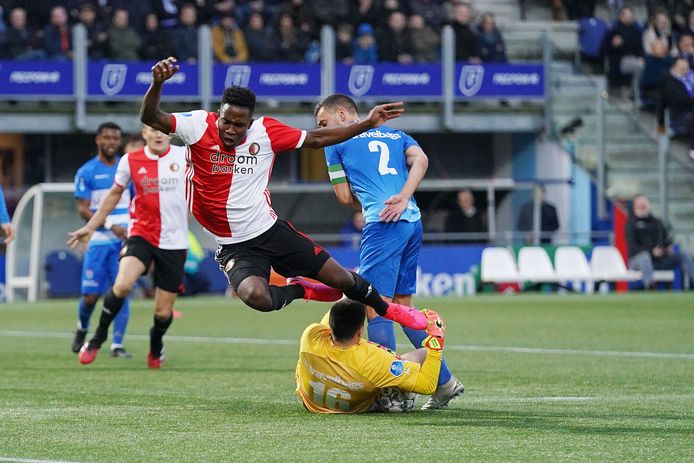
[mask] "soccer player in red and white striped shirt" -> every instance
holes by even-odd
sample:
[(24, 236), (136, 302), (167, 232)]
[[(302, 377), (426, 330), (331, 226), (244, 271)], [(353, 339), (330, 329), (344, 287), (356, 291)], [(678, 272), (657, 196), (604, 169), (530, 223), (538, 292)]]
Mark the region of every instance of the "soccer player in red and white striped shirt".
[(81, 348), (79, 356), (80, 363), (89, 364), (95, 359), (100, 347), (106, 339), (109, 326), (121, 308), (137, 279), (154, 263), (155, 305), (154, 324), (150, 331), (150, 351), (148, 355), (149, 368), (159, 368), (164, 358), (162, 338), (173, 320), (173, 305), (183, 278), (188, 241), (187, 206), (185, 196), (185, 166), (186, 148), (170, 145), (169, 136), (155, 129), (146, 126), (141, 130), (147, 146), (123, 156), (118, 165), (113, 186), (96, 212), (85, 226), (71, 233), (69, 243), (72, 247), (80, 242), (86, 242), (115, 206), (130, 182), (134, 185), (136, 195), (130, 205), (130, 220), (127, 239), (120, 254), (119, 270), (113, 287), (107, 292), (98, 327), (92, 339)]
[[(215, 236), (218, 244), (217, 259), (239, 297), (249, 306), (260, 311), (279, 310), (293, 300), (301, 298), (331, 301), (339, 299), (343, 293), (348, 297), (373, 307), (377, 313), (414, 329), (427, 328), (426, 316), (415, 309), (384, 301), (368, 281), (342, 267), (322, 248), (287, 222), (279, 219), (271, 206), (268, 184), (276, 154), (302, 147), (318, 148), (339, 143), (399, 116), (403, 111), (401, 102), (375, 106), (365, 120), (347, 127), (323, 128), (307, 131), (287, 126), (269, 117), (254, 118), (255, 94), (248, 88), (234, 86), (226, 89), (219, 110), (215, 112), (198, 111), (170, 114), (160, 110), (159, 103), (163, 84), (179, 70), (175, 58), (169, 57), (152, 67), (153, 80), (141, 106), (141, 121), (165, 133), (176, 133), (189, 147), (187, 170), (187, 197), (190, 209), (198, 221)], [(317, 279), (326, 285), (316, 285), (299, 278), (290, 278), (288, 286), (276, 286), (268, 284), (271, 268), (287, 278), (304, 276)]]

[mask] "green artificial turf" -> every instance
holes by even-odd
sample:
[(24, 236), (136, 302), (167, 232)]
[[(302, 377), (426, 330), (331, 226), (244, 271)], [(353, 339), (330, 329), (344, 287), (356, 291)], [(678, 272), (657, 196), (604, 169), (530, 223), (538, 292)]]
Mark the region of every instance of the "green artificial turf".
[[(93, 364), (83, 367), (69, 348), (76, 321), (76, 301), (53, 301), (34, 305), (0, 304), (0, 460), (17, 459), (126, 462), (181, 461), (378, 461), (462, 461), (481, 462), (518, 461), (655, 462), (694, 461), (694, 295), (671, 293), (624, 295), (545, 295), (487, 296), (465, 299), (421, 299), (418, 304), (438, 310), (448, 323), (445, 354), (452, 371), (467, 385), (465, 394), (444, 411), (344, 416), (309, 415), (295, 398), (293, 380), (299, 338), (304, 327), (321, 318), (328, 304), (297, 302), (277, 313), (256, 313), (238, 301), (218, 298), (180, 299), (176, 305), (185, 315), (173, 323), (166, 345), (167, 360), (160, 372), (146, 369), (147, 337), (152, 315), (151, 301), (134, 300), (126, 346), (135, 356), (131, 359), (113, 359), (104, 349)], [(406, 351), (406, 338), (398, 333), (399, 351)]]

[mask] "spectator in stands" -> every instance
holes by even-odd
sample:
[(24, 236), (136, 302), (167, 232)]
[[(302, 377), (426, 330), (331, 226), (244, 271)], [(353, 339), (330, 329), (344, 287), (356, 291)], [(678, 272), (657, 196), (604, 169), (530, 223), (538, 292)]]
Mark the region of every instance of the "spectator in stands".
[(142, 44), (141, 36), (129, 25), (129, 14), (127, 10), (123, 9), (115, 9), (113, 13), (111, 24), (107, 32), (107, 43), (110, 59), (122, 61), (136, 61), (139, 56), (138, 52)]
[(694, 69), (694, 36), (686, 34), (681, 36), (678, 42), (679, 57), (684, 59), (688, 61), (690, 69)]
[(346, 0), (311, 0), (309, 3), (311, 7), (311, 15), (318, 24), (328, 24), (334, 26), (349, 19), (350, 7), (350, 3)]
[(411, 64), (413, 61), (413, 47), (406, 21), (406, 16), (401, 11), (393, 11), (388, 18), (387, 26), (380, 34), (378, 38), (378, 52), (380, 61), (391, 62), (397, 62), (401, 64)]
[(341, 23), (338, 27), (336, 33), (336, 61), (345, 64), (352, 64), (354, 61), (353, 53), (354, 41), (354, 34), (352, 25), (348, 23)]
[(358, 0), (353, 11), (350, 15), (352, 25), (356, 28), (365, 23), (375, 25), (379, 23), (381, 16), (381, 10), (378, 4), (375, 0)]
[(625, 227), (625, 236), (627, 243), (629, 260), (628, 264), (630, 269), (642, 272), (642, 281), (646, 289), (655, 289), (655, 283), (653, 277), (654, 270), (670, 270), (680, 267), (688, 274), (689, 278), (694, 277), (694, 264), (689, 256), (684, 253), (674, 250), (673, 243), (663, 222), (652, 215), (650, 201), (643, 195), (637, 195), (633, 201), (632, 213), (629, 218)]
[(316, 27), (309, 8), (304, 0), (288, 0), (280, 10), (280, 14), (286, 13), (291, 15), (295, 25), (306, 35), (310, 38), (319, 39), (320, 35), (320, 27)]
[[(485, 214), (476, 209), (474, 197), (472, 193), (469, 189), (462, 189), (457, 193), (455, 206), (449, 211), (445, 221), (444, 231), (448, 233), (487, 233), (488, 229)], [(464, 241), (472, 243), (482, 243), (487, 241), (483, 238), (477, 237), (475, 238), (465, 238)], [(460, 240), (456, 240), (452, 242), (457, 242)]]
[(87, 34), (88, 57), (92, 60), (99, 60), (104, 58), (106, 53), (106, 44), (107, 36), (104, 24), (97, 20), (97, 12), (93, 5), (89, 3), (84, 3), (79, 7), (78, 14), (78, 22), (85, 26)]
[(185, 4), (180, 8), (179, 23), (179, 27), (175, 30), (173, 43), (175, 43), (174, 52), (175, 52), (179, 62), (193, 64), (197, 62), (198, 46), (197, 13), (196, 7), (190, 4)]
[(436, 0), (410, 0), (410, 13), (413, 15), (421, 15), (427, 24), (429, 26), (436, 31), (440, 30), (442, 25), (445, 21), (446, 17), (444, 10), (440, 2)]
[(249, 16), (248, 24), (244, 31), (246, 41), (249, 51), (249, 58), (251, 61), (266, 62), (276, 60), (276, 55), (274, 51), (274, 38), (272, 33), (269, 29), (265, 27), (265, 21), (263, 15), (259, 13), (254, 13)]
[(235, 0), (217, 0), (213, 2), (213, 9), (215, 16), (221, 16), (228, 13), (235, 13), (237, 5)]
[(632, 7), (624, 6), (619, 10), (618, 21), (612, 29), (606, 34), (603, 44), (602, 49), (608, 60), (609, 65), (608, 80), (611, 89), (627, 97), (634, 76), (639, 74), (644, 65), (643, 54), (643, 44), (639, 27), (634, 21), (634, 13)]
[(562, 5), (566, 12), (568, 19), (573, 21), (578, 20), (584, 17), (593, 17), (596, 5), (596, 0), (554, 0), (552, 4), (557, 5), (560, 9)]
[(48, 59), (65, 60), (72, 59), (73, 55), (72, 40), (72, 33), (71, 28), (68, 23), (68, 17), (66, 9), (62, 6), (56, 6), (51, 9), (50, 18), (50, 23), (44, 28), (43, 35), (44, 47)]
[(683, 29), (682, 34), (690, 35), (694, 36), (694, 9), (692, 9), (689, 13), (687, 17), (688, 17), (688, 19)]
[(227, 64), (236, 63), (240, 63), (248, 61), (248, 49), (244, 35), (237, 23), (233, 13), (225, 13), (221, 18), (219, 24), (212, 28), (212, 42), (215, 58), (219, 61)]
[(477, 35), (477, 48), (480, 57), (483, 62), (507, 62), (505, 44), (500, 32), (496, 26), (494, 15), (491, 13), (485, 13), (481, 18)]
[(151, 60), (157, 61), (172, 54), (169, 45), (169, 31), (165, 31), (160, 28), (158, 18), (153, 12), (145, 16), (144, 30), (142, 34), (142, 43), (139, 53), (141, 59), (150, 61)]
[(285, 13), (280, 15), (278, 20), (277, 35), (275, 47), (275, 53), (280, 61), (303, 61), (305, 53), (308, 47), (308, 40), (304, 33), (296, 27), (291, 15)]
[(455, 49), (456, 61), (463, 61), (480, 62), (479, 53), (477, 49), (477, 40), (476, 35), (471, 26), (471, 13), (470, 6), (466, 3), (459, 3), (454, 6), (452, 26), (455, 33)]
[(373, 27), (369, 24), (365, 23), (360, 25), (357, 31), (357, 37), (355, 41), (353, 50), (354, 64), (374, 64), (378, 62), (378, 48), (376, 42)]
[(342, 241), (342, 245), (348, 247), (352, 247), (359, 250), (363, 229), (365, 225), (365, 220), (362, 211), (355, 211), (349, 220), (341, 229)]
[(419, 14), (412, 14), (409, 19), (409, 27), (414, 60), (419, 63), (435, 62), (439, 61), (439, 54), (440, 36), (430, 25), (425, 22), (424, 17)]
[(673, 57), (677, 57), (677, 50), (676, 43), (672, 34), (671, 23), (669, 18), (666, 13), (661, 11), (654, 15), (649, 26), (643, 34), (643, 50), (646, 55), (651, 55), (655, 54), (654, 43), (660, 41), (665, 42), (669, 55)]
[(150, 0), (150, 5), (152, 10), (156, 15), (159, 20), (160, 27), (164, 29), (168, 29), (176, 27), (179, 23), (179, 7), (177, 4), (176, 0)]
[(653, 53), (647, 56), (641, 78), (641, 89), (644, 95), (650, 97), (657, 93), (659, 84), (668, 73), (674, 60), (668, 54), (668, 50), (666, 42), (662, 41), (657, 41), (653, 43), (652, 49)]
[[(694, 85), (688, 77), (690, 72), (690, 68), (687, 60), (679, 57), (672, 66), (669, 72), (663, 80), (660, 87), (661, 97), (661, 110), (664, 110), (669, 108), (671, 125), (680, 128), (688, 138), (689, 142), (689, 157), (694, 161)], [(662, 124), (664, 118), (661, 111), (659, 118)]]
[(35, 32), (31, 31), (27, 25), (27, 13), (25, 9), (20, 7), (16, 7), (11, 10), (9, 14), (9, 23), (5, 33), (6, 42), (4, 47), (7, 52), (9, 58), (20, 60), (36, 60), (45, 58), (45, 51), (39, 47), (39, 40)]
[[(540, 207), (540, 229), (541, 235), (540, 242), (544, 244), (548, 244), (552, 242), (551, 234), (559, 229), (559, 224), (556, 207), (546, 201), (546, 191), (543, 185), (538, 185), (534, 190), (534, 195), (539, 195)], [(532, 233), (534, 221), (534, 201), (531, 200), (523, 205), (520, 212), (517, 223), (517, 227), (519, 231), (526, 232), (524, 239), (525, 243), (530, 243), (534, 242)]]

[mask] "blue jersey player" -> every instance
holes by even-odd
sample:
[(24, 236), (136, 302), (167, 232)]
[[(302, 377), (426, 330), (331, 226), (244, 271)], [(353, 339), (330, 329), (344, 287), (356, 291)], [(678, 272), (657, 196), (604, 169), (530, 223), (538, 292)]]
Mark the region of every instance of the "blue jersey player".
[[(82, 296), (79, 303), (78, 314), (78, 325), (72, 345), (73, 352), (78, 353), (83, 344), (88, 330), (90, 317), (101, 294), (105, 293), (114, 283), (118, 270), (122, 240), (126, 237), (129, 218), (130, 190), (126, 190), (117, 206), (107, 218), (105, 222), (92, 236), (84, 255), (81, 288)], [(107, 122), (99, 125), (95, 139), (98, 154), (81, 166), (75, 177), (75, 195), (79, 216), (85, 220), (89, 220), (98, 208), (102, 199), (112, 187), (120, 156), (117, 155), (121, 141), (121, 128), (113, 123)], [(111, 353), (114, 357), (130, 357), (123, 347), (123, 339), (127, 326), (129, 315), (129, 301), (126, 299), (125, 305), (114, 321), (113, 338)]]
[[(416, 291), (417, 262), (422, 240), (421, 214), (413, 196), (428, 167), (428, 158), (413, 138), (399, 130), (383, 126), (367, 131), (339, 144), (324, 148), (330, 179), (339, 202), (350, 208), (363, 211), (365, 220), (360, 247), (360, 274), (374, 285), (384, 298), (407, 306), (411, 306), (411, 297)], [(347, 126), (360, 120), (355, 102), (346, 95), (336, 94), (326, 98), (316, 106), (315, 114), (318, 127), (334, 127)], [(437, 390), (422, 409), (437, 409), (446, 406), (450, 400), (462, 394), (465, 388), (451, 373), (444, 361), (441, 366)], [(395, 350), (396, 339), (392, 322), (376, 315), (372, 309), (368, 311), (368, 328), (369, 340)], [(426, 332), (402, 328), (413, 345), (418, 347), (426, 336)]]

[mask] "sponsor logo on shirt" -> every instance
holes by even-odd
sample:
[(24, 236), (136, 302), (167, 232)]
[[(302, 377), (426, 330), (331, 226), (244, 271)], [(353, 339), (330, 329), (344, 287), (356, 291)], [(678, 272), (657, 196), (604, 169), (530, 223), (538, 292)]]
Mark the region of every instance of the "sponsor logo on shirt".
[(379, 130), (369, 130), (371, 131), (364, 132), (360, 134), (355, 136), (354, 138), (384, 138), (396, 140), (401, 138), (400, 134), (396, 132), (383, 132)]
[(109, 178), (111, 176), (108, 174), (98, 174), (94, 176), (94, 179), (97, 180)]
[[(214, 174), (247, 174), (251, 175), (255, 172), (253, 166), (257, 166), (259, 161), (255, 155), (233, 154), (223, 153), (216, 144), (213, 148), (209, 158), (211, 163), (211, 173)], [(257, 152), (252, 154), (257, 154), (260, 148), (257, 143), (253, 143), (249, 149), (249, 153), (253, 145), (257, 145)]]
[(405, 371), (404, 364), (401, 360), (396, 360), (391, 363), (389, 371), (393, 376), (397, 377), (401, 376), (404, 372)]
[(143, 174), (147, 174), (147, 171), (145, 167), (142, 167), (138, 170), (138, 174), (143, 175)]
[(149, 177), (145, 176), (140, 179), (139, 182), (142, 188), (143, 194), (159, 193), (166, 192), (175, 191), (179, 184), (179, 178), (165, 178)]

